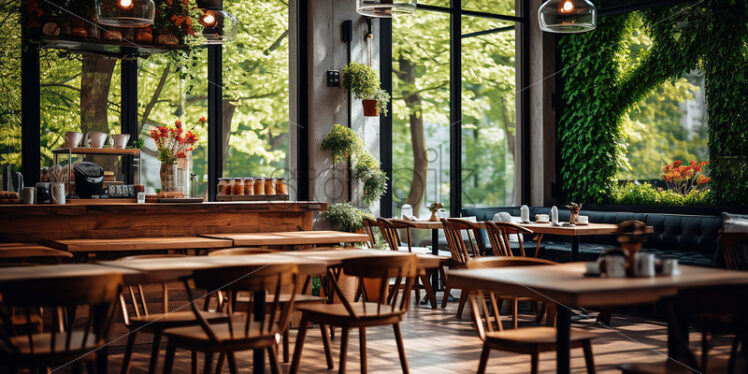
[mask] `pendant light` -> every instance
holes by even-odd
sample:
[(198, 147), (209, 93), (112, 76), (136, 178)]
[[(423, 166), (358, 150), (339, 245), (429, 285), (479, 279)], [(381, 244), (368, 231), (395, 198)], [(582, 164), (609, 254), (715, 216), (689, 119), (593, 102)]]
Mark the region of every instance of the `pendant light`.
[(204, 28), (202, 32), (202, 44), (222, 44), (235, 40), (238, 24), (237, 19), (231, 14), (223, 10), (221, 0), (198, 0), (197, 5), (202, 11), (199, 21)]
[(596, 21), (597, 9), (589, 0), (548, 0), (539, 7), (538, 14), (540, 29), (547, 32), (560, 33), (579, 33), (593, 30), (596, 26)]
[(357, 12), (362, 15), (371, 17), (386, 18), (391, 18), (394, 16), (415, 14), (416, 8), (416, 0), (357, 0)]
[(142, 27), (152, 25), (154, 21), (156, 7), (153, 0), (97, 0), (95, 4), (97, 15), (97, 22), (102, 25), (117, 27)]

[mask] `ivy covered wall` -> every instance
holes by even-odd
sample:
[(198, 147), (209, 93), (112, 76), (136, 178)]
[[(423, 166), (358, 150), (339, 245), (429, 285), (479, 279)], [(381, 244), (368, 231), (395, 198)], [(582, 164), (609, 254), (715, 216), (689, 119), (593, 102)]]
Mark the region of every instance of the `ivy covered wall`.
[[(559, 42), (563, 86), (558, 131), (561, 159), (560, 175), (565, 196), (567, 200), (601, 203), (609, 200), (622, 150), (622, 121), (626, 111), (653, 89), (686, 70), (699, 69), (705, 73), (707, 110), (709, 129), (709, 153), (711, 165), (711, 188), (716, 203), (748, 205), (748, 79), (746, 75), (748, 64), (748, 8), (745, 0), (695, 0), (672, 6), (639, 11), (638, 16), (631, 13), (599, 18), (597, 29), (588, 33), (564, 35)], [(626, 57), (624, 37), (642, 20), (653, 45), (637, 60), (635, 68), (621, 69)], [(600, 8), (621, 3), (615, 0), (600, 0), (595, 3)]]

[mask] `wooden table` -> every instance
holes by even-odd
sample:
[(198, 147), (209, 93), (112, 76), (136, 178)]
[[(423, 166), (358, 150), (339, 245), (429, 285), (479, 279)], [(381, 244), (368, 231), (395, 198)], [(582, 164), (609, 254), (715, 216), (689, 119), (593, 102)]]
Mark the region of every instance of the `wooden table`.
[(186, 236), (184, 237), (147, 237), (125, 238), (99, 239), (75, 239), (51, 240), (46, 243), (52, 247), (74, 253), (88, 254), (93, 253), (122, 252), (139, 252), (163, 250), (188, 249), (206, 249), (227, 248), (232, 246), (232, 240), (210, 238), (195, 236)]
[(244, 233), (206, 234), (201, 236), (209, 238), (232, 240), (234, 246), (277, 246), (300, 245), (326, 245), (343, 243), (368, 242), (368, 235), (362, 234), (334, 231), (292, 231), (290, 232), (278, 232)]
[(70, 258), (74, 257), (71, 253), (54, 249), (50, 247), (26, 243), (2, 243), (0, 246), (0, 259), (37, 257), (49, 257)]
[[(569, 339), (571, 318), (569, 307), (609, 306), (626, 305), (656, 301), (665, 297), (677, 295), (679, 291), (694, 288), (703, 288), (748, 285), (748, 272), (741, 272), (701, 267), (680, 265), (681, 274), (672, 276), (660, 276), (649, 278), (614, 278), (584, 277), (585, 267), (584, 263), (579, 262), (549, 266), (450, 270), (448, 280), (451, 287), (472, 290), (489, 290), (508, 295), (539, 297), (559, 305), (557, 313), (557, 373), (569, 373)], [(682, 357), (672, 342), (673, 329), (670, 324), (675, 321), (669, 320), (669, 338), (668, 348), (670, 357)], [(688, 334), (682, 334), (687, 338)]]

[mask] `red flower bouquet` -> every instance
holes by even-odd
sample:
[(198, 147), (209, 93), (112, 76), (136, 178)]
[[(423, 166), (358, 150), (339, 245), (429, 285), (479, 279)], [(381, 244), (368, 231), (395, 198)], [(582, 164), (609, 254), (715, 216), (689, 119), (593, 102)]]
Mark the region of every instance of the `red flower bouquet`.
[[(186, 158), (188, 152), (193, 151), (193, 146), (199, 139), (192, 131), (184, 130), (181, 121), (177, 120), (174, 127), (159, 126), (150, 131), (150, 136), (154, 141), (159, 154), (159, 160), (167, 164), (174, 164), (178, 158)], [(205, 117), (201, 117), (196, 124), (201, 124), (206, 121)]]

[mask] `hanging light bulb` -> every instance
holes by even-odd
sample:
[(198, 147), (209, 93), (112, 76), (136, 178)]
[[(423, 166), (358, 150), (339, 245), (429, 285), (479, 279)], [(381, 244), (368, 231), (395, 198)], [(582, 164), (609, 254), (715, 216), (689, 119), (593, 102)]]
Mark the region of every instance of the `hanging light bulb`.
[(221, 0), (198, 0), (196, 5), (204, 11), (200, 19), (200, 23), (204, 28), (201, 37), (196, 42), (202, 44), (221, 44), (235, 40), (238, 23), (237, 19), (231, 14), (223, 10)]
[(589, 0), (548, 0), (539, 7), (538, 11), (539, 25), (541, 30), (549, 32), (560, 33), (577, 33), (591, 31), (596, 27), (596, 19), (597, 9)]
[(102, 25), (118, 27), (140, 27), (152, 25), (155, 17), (155, 4), (153, 0), (97, 0), (95, 5), (97, 14), (97, 22)]
[(416, 8), (416, 0), (357, 0), (357, 12), (362, 15), (371, 17), (386, 18), (391, 18), (394, 16), (415, 14)]

